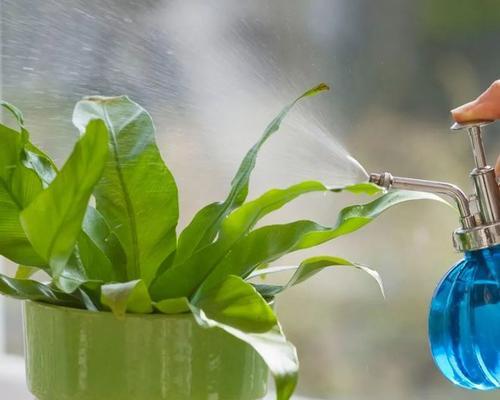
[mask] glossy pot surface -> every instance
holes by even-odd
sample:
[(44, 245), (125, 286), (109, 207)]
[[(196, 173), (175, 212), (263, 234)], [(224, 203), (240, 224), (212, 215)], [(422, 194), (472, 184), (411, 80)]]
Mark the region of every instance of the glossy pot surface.
[(200, 328), (190, 314), (169, 315), (145, 315), (129, 314), (123, 319), (118, 319), (109, 312), (95, 312), (48, 305), (27, 301), (24, 305), (27, 380), (30, 391), (40, 400), (175, 400), (187, 399), (234, 400), (257, 399), (264, 396), (267, 388), (268, 370), (262, 360), (252, 348), (221, 330)]

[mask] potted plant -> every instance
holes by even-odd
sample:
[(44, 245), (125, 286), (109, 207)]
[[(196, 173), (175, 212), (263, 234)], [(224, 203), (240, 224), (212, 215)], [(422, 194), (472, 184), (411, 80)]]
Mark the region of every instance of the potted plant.
[[(295, 347), (286, 339), (273, 309), (273, 300), (280, 292), (307, 279), (323, 268), (331, 266), (350, 266), (366, 271), (380, 282), (377, 272), (339, 257), (320, 256), (307, 259), (295, 268), (290, 280), (284, 285), (267, 285), (253, 281), (256, 276), (284, 271), (267, 265), (290, 252), (312, 247), (359, 229), (392, 205), (415, 199), (439, 199), (431, 194), (408, 192), (382, 193), (379, 187), (366, 183), (340, 188), (329, 188), (319, 182), (307, 181), (282, 189), (273, 189), (247, 202), (249, 180), (260, 147), (278, 130), (283, 119), (297, 101), (328, 89), (322, 84), (305, 93), (283, 109), (267, 127), (259, 140), (246, 154), (232, 182), (227, 199), (203, 207), (177, 237), (176, 229), (179, 212), (177, 190), (174, 178), (160, 156), (150, 115), (143, 108), (126, 97), (89, 97), (77, 103), (72, 118), (81, 135), (67, 161), (59, 170), (48, 156), (31, 142), (20, 111), (4, 101), (1, 105), (16, 118), (18, 130), (0, 124), (0, 254), (20, 265), (15, 277), (0, 275), (0, 293), (24, 300), (27, 374), (30, 391), (40, 400), (217, 399), (256, 399), (265, 395), (269, 369), (275, 380), (278, 399), (289, 399), (297, 383), (298, 361)], [(380, 196), (370, 203), (343, 208), (333, 228), (306, 220), (254, 228), (261, 218), (303, 194), (313, 192), (338, 192), (342, 190)], [(31, 276), (40, 269), (50, 277), (50, 282), (35, 281)]]

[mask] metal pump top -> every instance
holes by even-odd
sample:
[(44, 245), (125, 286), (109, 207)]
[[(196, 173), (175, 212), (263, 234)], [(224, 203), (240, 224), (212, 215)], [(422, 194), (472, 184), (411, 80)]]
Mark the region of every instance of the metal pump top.
[(461, 226), (453, 234), (453, 241), (455, 248), (459, 251), (470, 251), (490, 247), (500, 243), (500, 190), (496, 178), (494, 168), (488, 165), (485, 154), (481, 128), (494, 121), (476, 121), (466, 124), (460, 124), (456, 123), (450, 128), (453, 133), (467, 128), (471, 144), (475, 167), (470, 174), (474, 188), (474, 193), (468, 196), (457, 186), (451, 183), (392, 176), (389, 172), (380, 174), (374, 173), (370, 175), (370, 181), (386, 189), (402, 189), (428, 192), (446, 195), (454, 199), (459, 210)]

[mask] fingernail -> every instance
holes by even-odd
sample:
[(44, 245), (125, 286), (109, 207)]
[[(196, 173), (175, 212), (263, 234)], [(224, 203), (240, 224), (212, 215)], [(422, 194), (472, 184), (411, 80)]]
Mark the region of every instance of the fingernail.
[(457, 107), (451, 110), (450, 112), (453, 114), (459, 113), (464, 110), (465, 110), (466, 106), (467, 105), (464, 105)]

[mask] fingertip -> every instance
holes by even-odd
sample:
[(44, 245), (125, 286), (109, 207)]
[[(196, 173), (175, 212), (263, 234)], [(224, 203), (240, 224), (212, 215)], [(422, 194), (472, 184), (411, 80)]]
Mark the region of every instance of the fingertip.
[(497, 158), (495, 166), (495, 173), (498, 179), (500, 176), (500, 154)]
[(468, 103), (467, 103), (451, 110), (450, 112), (452, 117), (456, 122), (460, 123), (464, 123), (469, 121), (475, 119), (475, 116), (473, 114), (474, 107), (476, 103), (477, 102), (473, 101)]

